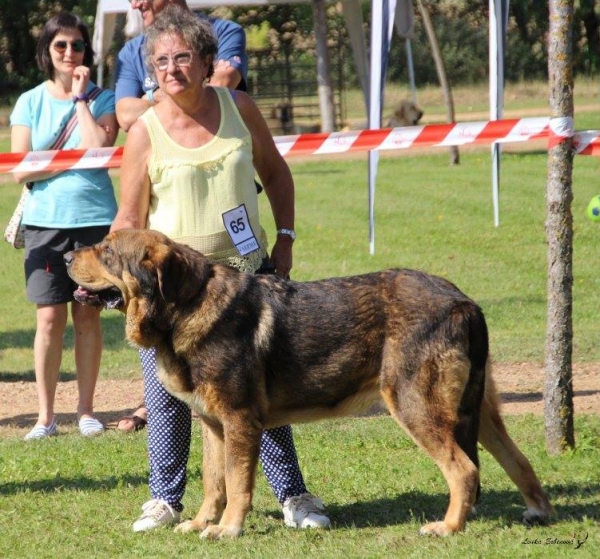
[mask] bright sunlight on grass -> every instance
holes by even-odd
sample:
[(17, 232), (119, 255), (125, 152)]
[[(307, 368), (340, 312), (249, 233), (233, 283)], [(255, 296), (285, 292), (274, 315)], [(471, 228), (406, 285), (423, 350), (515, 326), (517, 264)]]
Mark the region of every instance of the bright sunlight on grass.
[[(576, 421), (577, 450), (558, 458), (545, 454), (543, 419), (532, 416), (510, 417), (507, 422), (515, 440), (530, 459), (558, 512), (551, 526), (529, 530), (520, 523), (523, 502), (516, 488), (490, 456), (482, 451), (482, 497), (463, 534), (442, 540), (418, 537), (419, 526), (443, 515), (449, 494), (439, 470), (387, 416), (295, 426), (297, 448), (309, 488), (325, 500), (333, 523), (333, 531), (296, 531), (283, 527), (280, 510), (261, 473), (257, 479), (257, 493), (244, 537), (232, 542), (210, 542), (165, 530), (143, 535), (131, 533), (131, 523), (148, 497), (145, 432), (125, 437), (113, 431), (90, 441), (71, 432), (40, 444), (26, 444), (14, 436), (0, 439), (0, 557), (251, 557), (266, 558), (311, 557), (325, 558), (452, 557), (596, 557), (600, 546), (600, 421), (597, 416), (577, 414)], [(489, 147), (461, 149), (461, 165), (451, 167), (446, 149), (385, 153), (381, 157), (376, 194), (376, 254), (368, 254), (366, 155), (289, 160), (295, 179), (298, 239), (294, 251), (294, 278), (302, 280), (361, 273), (391, 267), (413, 267), (447, 277), (480, 304), (488, 319), (493, 357), (497, 362), (543, 362), (546, 331), (545, 146), (505, 146), (502, 158), (499, 228), (493, 225)], [(574, 174), (574, 361), (600, 363), (600, 285), (599, 262), (600, 226), (585, 218), (585, 207), (592, 196), (600, 193), (600, 165), (596, 157), (576, 156)], [(25, 301), (22, 253), (0, 243), (0, 389), (6, 382), (32, 382), (33, 306)], [(122, 314), (103, 312), (104, 346), (102, 378), (123, 379), (140, 375), (137, 353), (124, 341)], [(547, 92), (545, 84), (522, 84), (507, 89), (507, 110), (525, 115), (530, 109), (545, 115)], [(600, 128), (596, 81), (576, 84), (576, 129)], [(184, 518), (192, 517), (201, 501), (201, 439), (195, 427)], [(455, 89), (457, 112), (465, 117), (488, 110), (486, 88)], [(7, 223), (21, 189), (8, 177), (0, 175), (0, 223)], [(439, 90), (419, 91), (425, 122), (443, 121), (445, 113)], [(64, 344), (63, 375), (73, 378), (72, 333), (70, 329)], [(360, 97), (356, 91), (348, 100), (349, 118), (362, 119)], [(266, 197), (260, 197), (267, 232), (273, 233)], [(391, 88), (387, 104), (407, 95), (404, 90)], [(0, 151), (8, 151), (8, 134), (0, 132)], [(112, 174), (118, 189), (119, 172)], [(575, 547), (587, 535), (587, 540), (579, 549)]]
[[(526, 529), (520, 521), (524, 506), (519, 492), (489, 454), (481, 450), (482, 472), (482, 494), (475, 513), (470, 516), (465, 533), (445, 539), (418, 536), (420, 524), (441, 517), (447, 505), (448, 490), (438, 469), (405, 435), (388, 416), (327, 422), (295, 427), (295, 438), (303, 472), (312, 490), (325, 500), (334, 526), (331, 531), (297, 531), (283, 526), (280, 510), (260, 471), (258, 475), (254, 508), (247, 521), (244, 537), (233, 541), (201, 541), (197, 534), (177, 534), (168, 529), (137, 535), (129, 529), (147, 495), (147, 468), (144, 432), (125, 437), (114, 431), (91, 441), (72, 434), (30, 445), (17, 440), (0, 442), (0, 519), (3, 527), (0, 539), (0, 557), (77, 558), (83, 553), (92, 557), (157, 557), (268, 558), (317, 557), (322, 558), (459, 557), (566, 557), (593, 557), (600, 543), (598, 512), (600, 505), (600, 483), (597, 466), (600, 460), (600, 420), (591, 416), (578, 418), (577, 428), (582, 444), (578, 450), (560, 458), (547, 457), (540, 435), (543, 429), (542, 419), (529, 416), (508, 419), (509, 428), (533, 464), (556, 509), (559, 518), (549, 526)], [(195, 425), (189, 469), (189, 483), (184, 502), (184, 519), (194, 516), (201, 500), (201, 438)], [(550, 544), (545, 542), (572, 540), (574, 534), (582, 540), (587, 534), (589, 540), (575, 552), (573, 543)]]

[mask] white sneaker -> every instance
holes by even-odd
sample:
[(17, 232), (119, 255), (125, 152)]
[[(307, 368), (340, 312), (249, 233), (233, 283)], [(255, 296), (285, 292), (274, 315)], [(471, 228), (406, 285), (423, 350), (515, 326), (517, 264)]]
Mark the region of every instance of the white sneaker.
[(180, 518), (180, 513), (172, 508), (166, 501), (159, 499), (154, 499), (145, 503), (142, 507), (143, 514), (133, 523), (133, 532), (148, 531), (161, 527), (168, 526), (178, 523)]
[(331, 524), (330, 520), (325, 514), (325, 509), (322, 500), (308, 492), (298, 496), (288, 498), (284, 503), (283, 508), (284, 521), (287, 526), (298, 528), (330, 528)]

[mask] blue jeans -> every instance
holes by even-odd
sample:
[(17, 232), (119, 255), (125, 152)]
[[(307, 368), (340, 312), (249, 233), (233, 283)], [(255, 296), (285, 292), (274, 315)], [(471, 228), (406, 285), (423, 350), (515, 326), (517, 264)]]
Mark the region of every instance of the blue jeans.
[[(148, 410), (148, 449), (150, 468), (149, 486), (152, 498), (165, 500), (177, 511), (183, 510), (182, 500), (187, 480), (187, 463), (189, 456), (191, 433), (191, 414), (189, 406), (168, 393), (157, 378), (156, 349), (139, 349), (144, 379), (145, 403)], [(268, 482), (279, 502), (283, 504), (287, 498), (307, 492), (299, 466), (290, 425), (264, 431), (261, 439), (260, 460)]]

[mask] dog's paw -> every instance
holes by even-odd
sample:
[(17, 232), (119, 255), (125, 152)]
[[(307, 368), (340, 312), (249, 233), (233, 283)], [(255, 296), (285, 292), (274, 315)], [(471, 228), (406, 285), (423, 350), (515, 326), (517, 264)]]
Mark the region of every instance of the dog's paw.
[(206, 539), (213, 539), (236, 538), (242, 535), (242, 528), (237, 526), (233, 526), (211, 525), (206, 528), (202, 533), (200, 537)]
[(541, 525), (544, 526), (549, 524), (551, 515), (540, 511), (534, 508), (528, 508), (523, 514), (522, 518), (522, 522), (525, 526), (530, 527), (537, 525)]
[(441, 521), (439, 522), (429, 523), (429, 524), (422, 526), (419, 532), (420, 535), (429, 536), (436, 536), (445, 537), (453, 534), (457, 531), (450, 528), (445, 522)]
[(206, 528), (206, 523), (200, 524), (193, 520), (189, 520), (181, 523), (177, 525), (174, 529), (175, 532), (184, 533), (199, 531), (201, 531)]

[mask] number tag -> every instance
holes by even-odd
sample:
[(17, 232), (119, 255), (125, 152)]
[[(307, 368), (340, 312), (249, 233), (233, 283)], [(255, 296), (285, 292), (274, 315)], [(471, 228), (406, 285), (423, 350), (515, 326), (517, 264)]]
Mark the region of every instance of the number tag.
[(224, 225), (239, 255), (244, 256), (253, 252), (259, 250), (260, 246), (252, 230), (245, 206), (244, 204), (222, 214)]

